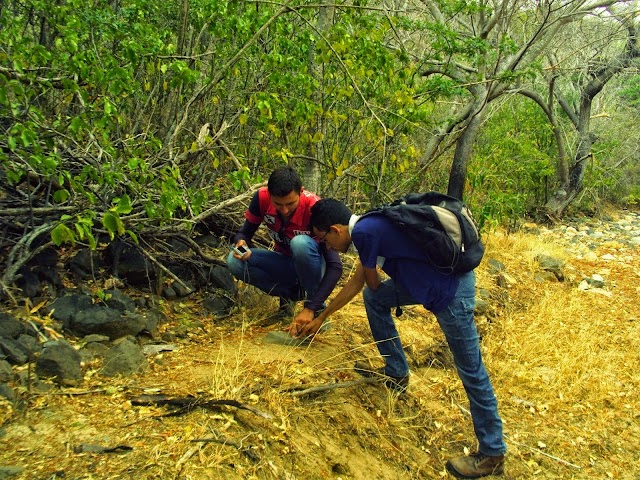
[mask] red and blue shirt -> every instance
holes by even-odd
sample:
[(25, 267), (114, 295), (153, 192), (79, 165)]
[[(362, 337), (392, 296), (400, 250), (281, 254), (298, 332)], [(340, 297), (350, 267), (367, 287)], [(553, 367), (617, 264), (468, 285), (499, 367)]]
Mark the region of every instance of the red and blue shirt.
[(307, 235), (312, 236), (310, 225), (310, 209), (320, 198), (313, 193), (301, 189), (298, 206), (288, 221), (284, 225), (282, 218), (271, 201), (271, 197), (268, 191), (267, 187), (261, 187), (254, 196), (245, 215), (246, 220), (253, 224), (259, 225), (263, 222), (268, 230), (269, 235), (274, 242), (274, 249), (282, 253), (289, 255), (291, 254), (289, 244), (292, 238), (297, 235)]

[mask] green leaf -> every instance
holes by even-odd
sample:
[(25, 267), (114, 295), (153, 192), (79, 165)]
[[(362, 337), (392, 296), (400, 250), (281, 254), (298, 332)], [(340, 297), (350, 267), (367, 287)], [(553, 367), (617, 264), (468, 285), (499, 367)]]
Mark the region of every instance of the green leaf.
[(137, 235), (131, 230), (126, 230), (126, 232), (132, 239), (136, 244), (139, 244), (139, 241)]
[(97, 247), (97, 242), (95, 238), (91, 232), (86, 232), (87, 239), (91, 250), (95, 250)]
[(68, 191), (66, 189), (62, 189), (56, 191), (53, 196), (54, 202), (59, 203), (63, 203), (68, 199), (70, 195)]
[(66, 225), (61, 223), (54, 228), (51, 232), (51, 236), (52, 242), (57, 246), (61, 246), (64, 242), (69, 242), (73, 245), (75, 245), (75, 234)]
[(121, 198), (117, 200), (117, 203), (114, 211), (118, 214), (128, 214), (132, 211), (131, 198), (125, 193)]
[(110, 211), (105, 213), (102, 221), (103, 225), (108, 231), (111, 239), (113, 240), (116, 232), (119, 235), (123, 235), (125, 230), (122, 221), (118, 215), (118, 214), (112, 211)]

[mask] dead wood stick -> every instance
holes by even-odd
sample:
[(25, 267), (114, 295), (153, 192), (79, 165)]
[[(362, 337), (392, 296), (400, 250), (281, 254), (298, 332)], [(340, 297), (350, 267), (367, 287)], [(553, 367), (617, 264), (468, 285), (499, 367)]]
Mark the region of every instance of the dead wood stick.
[(522, 447), (527, 448), (541, 455), (545, 456), (558, 462), (577, 469), (582, 469), (582, 467), (578, 465), (574, 464), (555, 456), (549, 454), (539, 449), (516, 441), (508, 437), (508, 435), (504, 434), (505, 438), (509, 438), (509, 442), (513, 443)]
[(292, 396), (296, 397), (308, 395), (314, 393), (322, 392), (336, 389), (341, 388), (346, 388), (358, 385), (368, 384), (379, 383), (379, 379), (375, 378), (364, 378), (353, 381), (333, 383), (331, 384), (324, 384), (293, 392)]
[(261, 187), (266, 185), (266, 181), (253, 186), (247, 191), (235, 197), (231, 198), (219, 203), (203, 212), (192, 219), (193, 223), (198, 223), (202, 221), (212, 215), (223, 210), (233, 204), (238, 203), (244, 200), (244, 199), (252, 197), (255, 191)]
[(238, 450), (248, 458), (253, 461), (259, 461), (260, 459), (259, 455), (253, 451), (251, 447), (246, 447), (242, 445), (242, 442), (238, 442), (229, 439), (221, 435), (219, 438), (213, 437), (194, 439), (191, 440), (191, 442), (205, 443), (217, 443), (222, 445), (234, 447)]
[[(238, 170), (242, 169), (242, 165), (235, 155), (222, 140), (221, 138), (217, 138), (216, 141), (221, 148), (224, 152), (232, 161), (235, 165)], [(246, 180), (242, 179), (242, 183), (245, 189), (251, 188)]]
[(141, 245), (136, 245), (140, 252), (144, 255), (151, 261), (154, 263), (165, 273), (184, 288), (187, 293), (194, 293), (194, 288), (187, 285), (178, 277), (166, 267), (159, 262), (152, 254), (145, 249), (140, 246)]
[(77, 207), (69, 206), (61, 206), (59, 207), (35, 207), (31, 208), (27, 207), (11, 208), (4, 208), (0, 209), (0, 216), (16, 216), (33, 214), (37, 215), (42, 214), (46, 215), (49, 214), (56, 214), (60, 212), (66, 212), (75, 211), (79, 209)]
[(206, 261), (217, 265), (226, 266), (226, 261), (210, 256), (204, 253), (200, 246), (191, 238), (185, 235), (177, 235), (176, 237), (187, 244), (202, 258)]
[[(513, 443), (520, 446), (527, 448), (533, 451), (556, 461), (561, 463), (572, 467), (577, 469), (581, 469), (582, 467), (575, 464), (569, 462), (560, 458), (549, 454), (539, 449), (516, 441), (511, 439), (507, 434), (504, 434), (504, 437), (509, 439), (509, 442)], [(456, 402), (455, 403), (460, 409), (462, 411), (470, 416), (471, 416), (471, 412)]]
[(264, 412), (253, 407), (231, 399), (209, 400), (202, 399), (201, 397), (171, 397), (164, 395), (141, 395), (131, 400), (131, 404), (137, 406), (159, 405), (160, 406), (165, 405), (187, 409), (198, 407), (210, 409), (218, 409), (222, 406), (228, 406), (249, 411), (257, 415), (267, 419), (273, 418), (271, 414)]

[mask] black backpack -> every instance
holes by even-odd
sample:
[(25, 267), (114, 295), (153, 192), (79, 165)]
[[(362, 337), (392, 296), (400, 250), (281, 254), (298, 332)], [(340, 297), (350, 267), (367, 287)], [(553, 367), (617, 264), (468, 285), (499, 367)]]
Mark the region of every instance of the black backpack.
[(409, 194), (391, 203), (369, 210), (363, 215), (381, 214), (393, 221), (415, 242), (422, 248), (431, 264), (439, 271), (446, 274), (459, 274), (471, 271), (479, 265), (484, 253), (484, 248), (477, 225), (468, 208), (463, 202), (453, 197), (437, 192), (417, 193)]

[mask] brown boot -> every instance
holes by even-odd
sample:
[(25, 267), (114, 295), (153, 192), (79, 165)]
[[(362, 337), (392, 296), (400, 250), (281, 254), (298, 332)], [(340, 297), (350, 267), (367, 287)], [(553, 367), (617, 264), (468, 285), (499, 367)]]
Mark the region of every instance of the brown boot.
[(462, 456), (450, 459), (446, 465), (447, 469), (457, 478), (468, 479), (478, 478), (490, 475), (502, 475), (504, 468), (504, 455), (496, 456), (488, 456), (477, 452), (467, 456)]

